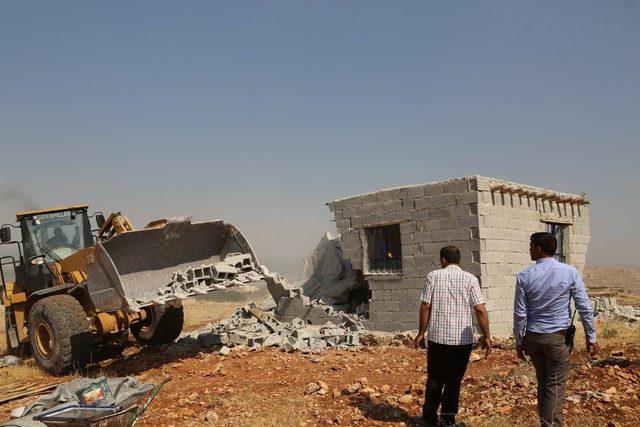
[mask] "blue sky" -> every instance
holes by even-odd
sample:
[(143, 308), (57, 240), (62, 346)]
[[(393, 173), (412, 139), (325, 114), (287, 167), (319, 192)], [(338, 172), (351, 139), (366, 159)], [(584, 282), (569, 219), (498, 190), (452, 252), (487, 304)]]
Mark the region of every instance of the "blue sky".
[(637, 225), (640, 142), (640, 3), (629, 1), (593, 2), (185, 2), (0, 2), (0, 141), (2, 156), (0, 195), (16, 190), (22, 197), (5, 197), (0, 207), (2, 218), (10, 221), (14, 210), (30, 203), (44, 206), (86, 201), (102, 211), (123, 210), (139, 225), (157, 217), (191, 213), (198, 218), (222, 218), (239, 225), (261, 254), (296, 259), (306, 255), (325, 231), (334, 229), (325, 202), (339, 197), (385, 187), (430, 181), (471, 174), (494, 176), (575, 193), (587, 192), (592, 202), (592, 243), (588, 260), (593, 264), (640, 264), (636, 248), (640, 233)]

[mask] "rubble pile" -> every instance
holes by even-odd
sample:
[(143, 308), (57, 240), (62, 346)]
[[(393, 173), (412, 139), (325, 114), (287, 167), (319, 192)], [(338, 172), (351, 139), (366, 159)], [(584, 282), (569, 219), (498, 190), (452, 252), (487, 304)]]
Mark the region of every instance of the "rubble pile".
[(259, 350), (264, 347), (277, 347), (287, 352), (299, 351), (303, 353), (317, 353), (329, 348), (343, 349), (360, 345), (360, 333), (364, 328), (356, 316), (347, 314), (335, 315), (333, 321), (328, 321), (321, 325), (313, 325), (299, 318), (294, 318), (289, 321), (281, 321), (276, 318), (273, 310), (266, 311), (251, 303), (239, 309), (230, 317), (216, 324), (209, 324), (204, 329), (190, 333), (186, 338), (197, 339), (200, 344), (208, 346), (221, 346), (219, 352), (224, 355), (229, 353), (232, 347), (243, 346), (255, 350)]
[(616, 318), (621, 318), (631, 322), (640, 321), (640, 309), (632, 306), (618, 305), (615, 297), (595, 297), (591, 299), (592, 305), (597, 315), (605, 319)]
[(229, 253), (221, 262), (202, 265), (198, 267), (189, 267), (184, 271), (175, 271), (167, 284), (159, 288), (154, 302), (161, 303), (173, 299), (184, 299), (190, 296), (205, 294), (214, 290), (222, 290), (247, 284), (265, 279), (263, 272), (264, 267), (256, 267), (250, 254)]

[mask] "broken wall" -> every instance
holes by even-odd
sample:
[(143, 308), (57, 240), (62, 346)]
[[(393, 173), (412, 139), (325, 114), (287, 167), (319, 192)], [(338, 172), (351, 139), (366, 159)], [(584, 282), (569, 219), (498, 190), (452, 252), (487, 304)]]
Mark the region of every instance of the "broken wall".
[(364, 285), (353, 268), (350, 261), (343, 257), (340, 240), (326, 233), (310, 256), (305, 259), (304, 263), (302, 288), (304, 295), (312, 299), (321, 299), (325, 304), (341, 306), (341, 310), (348, 311), (356, 308), (351, 306), (350, 296), (352, 292)]
[[(389, 189), (330, 202), (329, 207), (335, 216), (337, 227), (341, 234), (343, 254), (352, 264), (354, 269), (361, 270), (369, 285), (371, 296), (369, 307), (369, 328), (389, 331), (415, 329), (418, 322), (419, 296), (426, 273), (439, 267), (439, 251), (442, 246), (453, 244), (459, 247), (463, 253), (462, 268), (474, 274), (480, 275), (479, 252), (481, 247), (478, 232), (479, 225), (477, 212), (478, 198), (475, 178), (461, 178), (442, 182)], [(368, 269), (368, 259), (364, 254), (366, 250), (366, 239), (364, 233), (367, 228), (398, 223), (400, 230), (402, 261), (401, 273), (377, 273)]]

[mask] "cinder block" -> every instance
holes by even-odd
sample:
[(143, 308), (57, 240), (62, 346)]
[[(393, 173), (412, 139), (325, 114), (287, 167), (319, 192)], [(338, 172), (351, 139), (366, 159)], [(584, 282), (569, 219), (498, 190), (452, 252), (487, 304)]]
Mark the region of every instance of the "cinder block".
[(379, 202), (385, 202), (391, 200), (396, 199), (400, 197), (400, 189), (390, 189), (386, 190), (383, 190), (376, 193), (376, 201)]
[(348, 219), (339, 219), (341, 220), (336, 220), (336, 228), (340, 231), (346, 231), (350, 229), (351, 227), (351, 221)]
[(461, 180), (455, 180), (443, 183), (443, 193), (458, 193), (465, 192), (469, 191), (469, 182), (465, 179)]
[[(412, 244), (407, 244), (402, 246), (402, 251), (403, 257), (407, 257), (418, 254), (419, 252), (419, 246), (416, 242)], [(408, 265), (407, 262), (406, 264), (403, 258), (403, 265)]]
[(385, 212), (389, 212), (399, 210), (402, 208), (402, 203), (400, 199), (396, 199), (392, 200), (389, 200), (383, 203), (385, 211)]
[[(421, 304), (420, 300), (416, 298), (417, 299), (405, 300), (400, 302), (400, 311), (402, 312), (406, 312), (417, 313)], [(415, 316), (410, 316), (413, 317)]]
[(414, 258), (414, 265), (419, 268), (427, 268), (431, 266), (433, 262), (433, 256), (429, 255), (415, 255)]
[(433, 183), (435, 184), (431, 184), (425, 185), (424, 189), (424, 193), (425, 197), (435, 196), (443, 194), (443, 185), (439, 183)]
[(472, 203), (477, 203), (479, 200), (479, 193), (474, 191), (467, 191), (469, 192), (458, 193), (456, 196), (456, 201), (458, 205), (466, 205)]
[(418, 318), (418, 310), (414, 309), (410, 311), (400, 311), (392, 313), (392, 322), (399, 322), (403, 323), (413, 321)]
[(376, 203), (376, 194), (374, 193), (370, 193), (362, 196), (362, 204), (364, 205)]
[(431, 197), (427, 198), (418, 198), (414, 200), (415, 208), (416, 210), (420, 210), (427, 209), (433, 206), (433, 199), (434, 198)]
[(440, 196), (434, 196), (433, 199), (433, 205), (435, 208), (442, 207), (446, 207), (451, 206), (456, 204), (456, 195), (454, 194), (448, 194), (446, 193)]
[(484, 177), (478, 176), (476, 176), (471, 184), (471, 189), (474, 189), (478, 191), (489, 191), (490, 189), (490, 183), (489, 179)]
[(415, 217), (414, 216), (416, 211), (412, 210), (400, 209), (402, 210), (398, 210), (394, 211), (394, 215), (393, 220), (396, 221), (406, 221), (410, 220)]
[(435, 220), (446, 218), (450, 216), (449, 208), (448, 206), (445, 206), (441, 207), (436, 207), (430, 208), (431, 219), (437, 219)]
[(407, 280), (403, 280), (400, 285), (403, 289), (394, 289), (390, 290), (391, 294), (391, 300), (398, 301), (404, 301), (404, 300), (408, 299), (408, 292), (406, 288), (404, 288), (404, 284)]
[(404, 188), (401, 190), (401, 194), (403, 197), (414, 198), (420, 197), (424, 197), (424, 185), (416, 185), (418, 186), (413, 186)]
[(414, 233), (414, 241), (419, 243), (424, 242), (432, 242), (433, 240), (433, 233), (435, 232), (429, 231), (421, 231)]
[(386, 301), (385, 304), (385, 309), (386, 311), (395, 312), (399, 310), (400, 310), (400, 301)]
[(440, 227), (440, 220), (438, 219), (431, 219), (426, 221), (422, 221), (420, 224), (420, 229), (423, 231), (429, 231), (438, 230)]
[(346, 204), (347, 208), (356, 208), (362, 205), (362, 196), (358, 196), (346, 200)]
[(372, 311), (370, 308), (369, 312), (370, 320), (371, 320), (375, 322), (391, 322), (392, 320), (392, 312), (388, 311)]
[(416, 221), (410, 221), (412, 222), (401, 223), (400, 226), (400, 230), (401, 234), (413, 233), (414, 232), (418, 230), (418, 222)]

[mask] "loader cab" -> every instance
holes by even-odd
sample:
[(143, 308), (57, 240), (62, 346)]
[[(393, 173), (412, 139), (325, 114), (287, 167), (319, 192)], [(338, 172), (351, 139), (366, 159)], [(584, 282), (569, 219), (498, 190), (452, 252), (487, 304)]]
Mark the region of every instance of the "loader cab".
[(25, 260), (29, 261), (38, 256), (43, 255), (44, 262), (54, 262), (59, 261), (71, 255), (84, 248), (92, 246), (93, 242), (89, 220), (86, 208), (80, 209), (58, 211), (25, 216), (19, 220), (23, 240)]
[[(27, 294), (48, 287), (51, 282), (51, 272), (46, 264), (59, 261), (83, 249), (93, 245), (93, 237), (86, 205), (82, 205), (36, 211), (17, 212), (16, 218), (22, 239), (20, 243), (22, 247), (20, 261), (15, 264), (15, 275), (17, 280), (23, 287)], [(11, 233), (6, 229), (2, 229), (4, 234)], [(3, 236), (3, 242), (6, 241), (7, 236)]]

